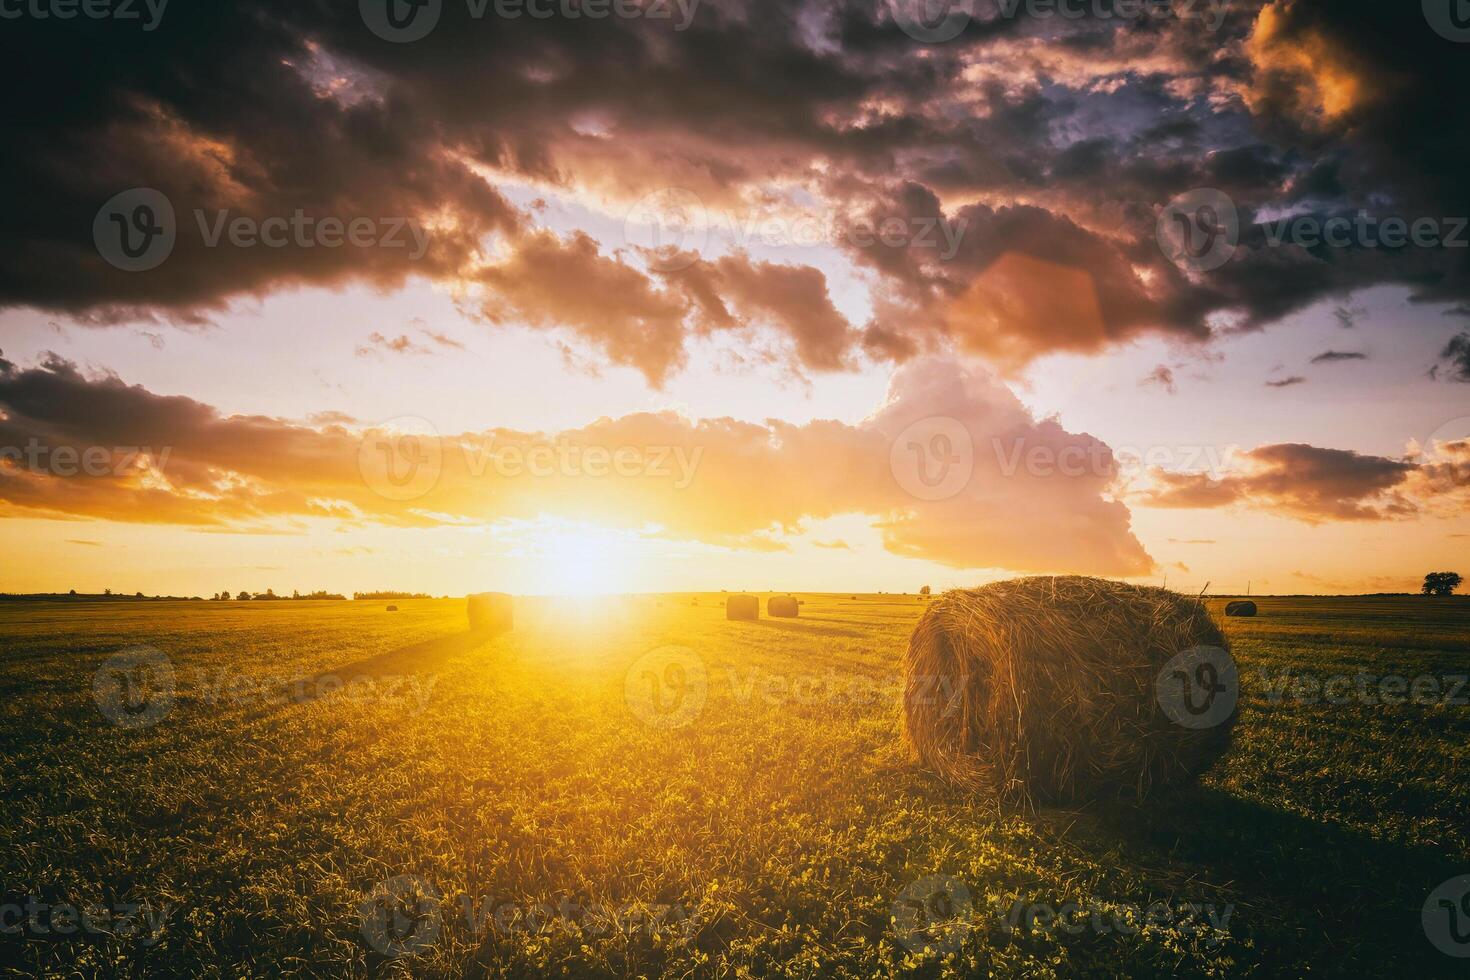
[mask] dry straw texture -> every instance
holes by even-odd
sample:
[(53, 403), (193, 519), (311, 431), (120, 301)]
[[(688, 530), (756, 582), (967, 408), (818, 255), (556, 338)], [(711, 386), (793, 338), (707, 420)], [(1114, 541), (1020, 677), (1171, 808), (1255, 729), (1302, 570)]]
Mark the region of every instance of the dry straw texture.
[(903, 728), (913, 755), (940, 776), (963, 788), (991, 790), (1008, 799), (1062, 802), (1101, 796), (1143, 797), (1156, 788), (1186, 782), (1209, 766), (1227, 747), (1235, 713), (1218, 726), (1188, 729), (1167, 718), (1156, 699), (1156, 679), (1165, 665), (1180, 652), (1199, 646), (1227, 647), (1203, 603), (1162, 589), (1084, 577), (1028, 577), (941, 595), (925, 610), (912, 634), (904, 662)]
[(799, 613), (797, 600), (790, 596), (773, 596), (768, 601), (768, 614), (772, 617), (797, 617)]
[(759, 601), (756, 596), (737, 594), (728, 596), (726, 600), (726, 612), (728, 620), (754, 620), (759, 618)]

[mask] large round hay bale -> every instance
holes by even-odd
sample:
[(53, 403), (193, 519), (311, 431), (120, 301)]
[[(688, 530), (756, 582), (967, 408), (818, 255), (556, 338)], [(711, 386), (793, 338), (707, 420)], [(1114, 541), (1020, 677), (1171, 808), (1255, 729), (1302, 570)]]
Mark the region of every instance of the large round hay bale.
[(741, 594), (733, 594), (726, 597), (726, 610), (727, 620), (755, 620), (759, 618), (759, 602), (757, 596)]
[[(904, 660), (903, 728), (913, 755), (944, 779), (963, 788), (991, 790), (1008, 799), (1062, 801), (1109, 796), (1143, 797), (1153, 789), (1187, 782), (1210, 765), (1229, 744), (1239, 683), (1223, 636), (1201, 601), (1161, 589), (1077, 576), (1025, 578), (945, 593), (927, 605), (912, 634)], [(1203, 692), (1204, 716), (1183, 715), (1172, 693), (1188, 698)], [(1185, 677), (1200, 682), (1192, 692)]]
[(1257, 613), (1257, 606), (1253, 601), (1247, 600), (1235, 600), (1227, 603), (1225, 607), (1225, 615), (1232, 617), (1254, 617)]
[(472, 631), (490, 633), (499, 633), (508, 632), (513, 629), (514, 619), (514, 598), (508, 594), (493, 592), (467, 595), (467, 607), (469, 626)]
[(389, 604), (386, 608), (386, 612), (394, 612), (398, 611), (398, 606)]
[(768, 601), (767, 610), (771, 617), (791, 618), (799, 616), (798, 602), (793, 596), (772, 596)]

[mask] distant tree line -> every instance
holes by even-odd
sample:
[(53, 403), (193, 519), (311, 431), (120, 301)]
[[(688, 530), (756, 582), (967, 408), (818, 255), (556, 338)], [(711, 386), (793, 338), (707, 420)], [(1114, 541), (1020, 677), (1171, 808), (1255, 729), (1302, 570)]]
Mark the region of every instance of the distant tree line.
[[(294, 590), (290, 597), (275, 594), (273, 590), (268, 588), (265, 592), (253, 594), (242, 590), (233, 597), (235, 601), (261, 600), (346, 600), (344, 595), (320, 590), (304, 594)], [(228, 591), (222, 591), (211, 596), (211, 601), (227, 601), (233, 598)]]
[(353, 592), (353, 599), (357, 600), (400, 599), (423, 599), (432, 598), (430, 594), (399, 591), (371, 591), (369, 592)]
[(74, 588), (65, 593), (0, 593), (0, 598), (7, 599), (73, 600), (82, 601), (110, 600), (120, 602), (143, 601), (203, 601), (201, 596), (147, 595), (139, 591), (130, 595), (125, 593), (115, 593), (110, 589), (106, 589), (101, 593), (80, 593)]

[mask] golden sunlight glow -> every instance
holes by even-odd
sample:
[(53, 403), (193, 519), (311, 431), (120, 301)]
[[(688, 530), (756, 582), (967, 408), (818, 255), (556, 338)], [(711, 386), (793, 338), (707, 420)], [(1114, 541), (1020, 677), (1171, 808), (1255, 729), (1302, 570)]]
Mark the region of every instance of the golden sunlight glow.
[(530, 560), (528, 564), (533, 578), (534, 591), (550, 594), (573, 595), (596, 595), (629, 591), (630, 585), (639, 572), (640, 557), (630, 538), (623, 534), (593, 525), (579, 524), (574, 526), (557, 521), (557, 527), (544, 532), (529, 541)]

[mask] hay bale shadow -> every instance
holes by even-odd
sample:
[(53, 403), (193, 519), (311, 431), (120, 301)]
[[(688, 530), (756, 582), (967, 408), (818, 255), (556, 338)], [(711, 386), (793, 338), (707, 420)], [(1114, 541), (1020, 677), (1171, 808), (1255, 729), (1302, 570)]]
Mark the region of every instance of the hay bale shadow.
[(234, 728), (254, 724), (329, 696), (356, 682), (439, 673), (450, 660), (478, 647), (492, 643), (495, 638), (473, 633), (456, 633), (408, 644), (325, 671), (303, 676), (300, 686), (293, 685), (289, 696), (283, 700), (249, 704), (233, 721)]
[(1411, 964), (1424, 975), (1459, 975), (1456, 962), (1435, 950), (1425, 937), (1420, 911), (1428, 893), (1441, 882), (1464, 870), (1451, 853), (1433, 848), (1381, 840), (1338, 824), (1308, 818), (1212, 787), (1194, 786), (1158, 794), (1145, 806), (1115, 801), (1099, 802), (1080, 810), (1044, 807), (1035, 814), (1036, 823), (1053, 827), (1089, 852), (1114, 854), (1131, 866), (1144, 867), (1182, 895), (1217, 889), (1242, 909), (1241, 925), (1251, 931), (1259, 944), (1274, 937), (1286, 947), (1276, 951), (1279, 963), (1352, 960), (1361, 975), (1390, 975)]
[(796, 633), (815, 635), (863, 638), (867, 635), (857, 630), (836, 628), (827, 626), (815, 625), (813, 620), (771, 619), (749, 621), (754, 625), (769, 629), (781, 630)]
[(340, 666), (320, 676), (337, 676), (346, 679), (357, 677), (371, 677), (430, 672), (452, 657), (493, 641), (497, 637), (473, 632), (459, 632), (443, 637), (415, 642), (369, 657)]

